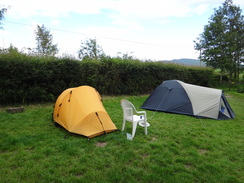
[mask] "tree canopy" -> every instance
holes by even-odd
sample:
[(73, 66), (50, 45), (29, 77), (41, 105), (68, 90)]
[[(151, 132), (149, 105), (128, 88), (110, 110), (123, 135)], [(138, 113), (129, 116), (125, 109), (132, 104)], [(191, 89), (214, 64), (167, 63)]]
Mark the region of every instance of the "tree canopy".
[(78, 56), (81, 60), (82, 59), (98, 60), (105, 55), (103, 51), (102, 47), (97, 44), (97, 40), (95, 39), (87, 39), (89, 40), (81, 41), (81, 45), (79, 50), (78, 52)]
[(0, 29), (2, 29), (1, 25), (2, 23), (1, 22), (4, 18), (5, 13), (7, 12), (7, 8), (1, 8), (0, 11)]
[(49, 56), (53, 56), (58, 53), (58, 51), (57, 44), (54, 45), (52, 42), (53, 41), (53, 37), (49, 30), (43, 25), (41, 26), (37, 25), (37, 29), (35, 30), (37, 45), (37, 53), (42, 55)]
[(242, 11), (239, 6), (233, 4), (232, 0), (226, 0), (218, 9), (214, 9), (214, 14), (209, 18), (208, 25), (205, 25), (204, 30), (195, 41), (195, 49), (200, 51), (200, 60), (205, 62), (209, 66), (220, 69), (222, 73), (226, 71), (228, 72), (230, 77), (230, 82), (234, 79), (238, 79), (241, 63), (241, 59), (244, 55), (244, 16), (242, 15)]

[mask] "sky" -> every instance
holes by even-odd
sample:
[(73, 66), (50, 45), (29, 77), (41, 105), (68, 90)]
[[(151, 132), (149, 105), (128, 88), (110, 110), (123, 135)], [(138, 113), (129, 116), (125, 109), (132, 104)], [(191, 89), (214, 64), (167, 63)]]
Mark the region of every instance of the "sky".
[[(106, 55), (115, 56), (123, 54), (127, 54), (139, 59), (156, 61), (161, 60), (168, 60), (184, 58), (197, 59), (200, 54), (194, 48), (194, 40), (204, 31), (204, 26), (208, 24), (208, 20), (214, 12), (214, 8), (220, 7), (225, 0), (123, 0), (70, 0), (66, 1), (56, 0), (0, 0), (0, 8), (9, 7), (2, 24), (3, 29), (0, 32), (0, 48), (8, 48), (11, 44), (21, 50), (26, 51), (30, 48), (36, 48), (35, 31), (38, 25), (44, 25), (50, 32), (53, 36), (53, 44), (58, 44), (59, 56), (68, 55), (77, 57), (82, 41), (90, 39), (96, 39), (98, 44), (101, 46)], [(243, 11), (244, 5), (244, 0), (233, 0), (234, 4), (239, 6)]]

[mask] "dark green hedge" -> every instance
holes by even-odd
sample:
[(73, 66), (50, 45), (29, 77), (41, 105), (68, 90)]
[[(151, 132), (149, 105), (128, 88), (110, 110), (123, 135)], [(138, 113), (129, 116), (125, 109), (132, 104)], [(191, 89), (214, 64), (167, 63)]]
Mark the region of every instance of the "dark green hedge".
[(54, 101), (60, 94), (64, 90), (71, 87), (76, 87), (82, 85), (88, 85), (97, 89), (100, 94), (107, 95), (134, 95), (150, 93), (153, 89), (165, 80), (176, 79), (190, 83), (204, 86), (208, 86), (213, 77), (213, 70), (208, 68), (192, 67), (186, 67), (178, 65), (167, 64), (155, 62), (145, 62), (129, 60), (125, 60), (114, 58), (104, 58), (100, 61), (79, 61), (67, 58), (49, 58), (29, 56), (24, 54), (17, 53), (13, 54), (0, 54), (0, 104), (2, 105), (16, 103), (28, 103), (37, 102)]

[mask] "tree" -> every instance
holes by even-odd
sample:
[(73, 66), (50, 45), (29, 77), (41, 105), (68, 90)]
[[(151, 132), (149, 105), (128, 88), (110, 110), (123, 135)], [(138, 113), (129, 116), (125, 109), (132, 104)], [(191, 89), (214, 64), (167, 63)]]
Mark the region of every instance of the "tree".
[(135, 60), (137, 59), (132, 56), (133, 52), (128, 53), (124, 53), (118, 52), (117, 54), (117, 58), (125, 60)]
[(38, 25), (37, 24), (37, 29), (35, 31), (37, 44), (37, 48), (36, 49), (38, 54), (44, 55), (47, 56), (53, 56), (57, 54), (58, 52), (57, 44), (53, 45), (52, 43), (53, 39), (52, 33), (51, 35), (50, 32), (43, 24), (41, 27)]
[(104, 53), (102, 47), (97, 44), (97, 40), (95, 39), (87, 39), (89, 40), (81, 41), (81, 46), (78, 52), (78, 57), (81, 59), (99, 60), (106, 55)]
[[(222, 6), (214, 10), (214, 14), (210, 18), (208, 24), (204, 28), (204, 30), (195, 41), (195, 49), (201, 52), (199, 57), (201, 61), (206, 62), (207, 65), (221, 70), (221, 74), (226, 71), (229, 73), (230, 83), (233, 79), (238, 80), (239, 76), (239, 70), (241, 63), (241, 58), (244, 53), (244, 16), (240, 13), (243, 13), (239, 6), (233, 4), (232, 0), (225, 0)], [(232, 77), (234, 73), (234, 78)]]
[(11, 44), (10, 44), (9, 48), (2, 48), (0, 49), (0, 53), (7, 53), (5, 54), (12, 53), (10, 54), (17, 53), (22, 53), (17, 49), (19, 48), (15, 47)]
[[(2, 23), (1, 22), (4, 18), (4, 14), (7, 12), (7, 8), (2, 8), (1, 10), (0, 8), (0, 26)], [(1, 29), (2, 29), (1, 25), (0, 28)]]

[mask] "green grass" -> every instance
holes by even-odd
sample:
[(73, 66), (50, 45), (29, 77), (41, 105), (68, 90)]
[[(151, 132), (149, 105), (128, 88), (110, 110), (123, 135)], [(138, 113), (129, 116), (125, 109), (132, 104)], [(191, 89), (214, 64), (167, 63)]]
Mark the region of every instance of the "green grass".
[[(235, 120), (223, 120), (197, 119), (192, 117), (181, 115), (147, 111), (148, 120), (151, 125), (148, 129), (148, 136), (145, 135), (143, 128), (138, 127), (134, 141), (126, 140), (126, 132), (131, 133), (131, 124), (127, 123), (125, 132), (118, 131), (109, 134), (96, 137), (89, 140), (79, 135), (70, 135), (65, 129), (55, 127), (51, 120), (51, 115), (53, 108), (53, 104), (25, 106), (25, 111), (22, 113), (11, 114), (6, 112), (6, 108), (0, 108), (0, 182), (10, 183), (15, 182), (65, 182), (69, 183), (78, 182), (153, 182), (192, 183), (202, 182), (217, 183), (221, 182), (232, 183), (244, 182), (244, 147), (244, 143), (243, 139), (244, 131), (244, 94), (231, 93), (226, 93), (229, 102), (237, 116)], [(138, 109), (148, 96), (129, 96), (127, 97), (103, 97), (103, 104), (116, 126), (121, 130), (122, 122), (122, 111), (120, 105), (120, 99), (125, 98), (131, 101)], [(103, 144), (104, 147), (98, 146), (98, 143)], [(64, 137), (68, 134), (67, 138)]]

